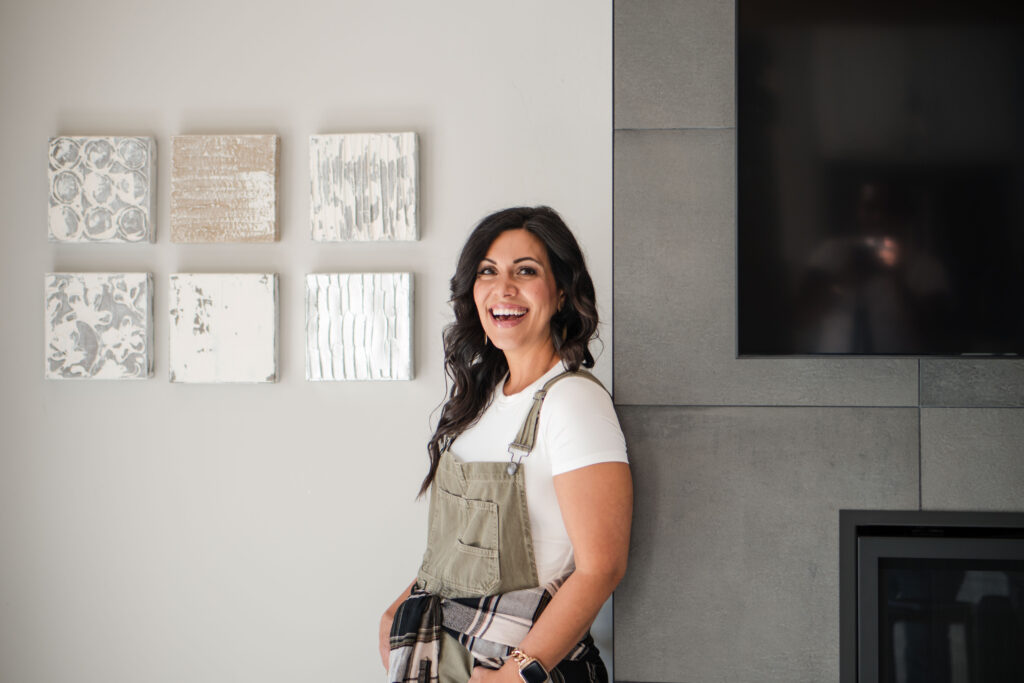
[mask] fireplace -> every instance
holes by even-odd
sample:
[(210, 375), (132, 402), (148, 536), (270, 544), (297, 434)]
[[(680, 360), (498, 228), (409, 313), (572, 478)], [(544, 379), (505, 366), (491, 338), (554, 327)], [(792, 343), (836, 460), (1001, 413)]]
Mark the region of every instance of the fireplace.
[(984, 513), (840, 510), (840, 683), (995, 683), (1024, 682), (1024, 513)]

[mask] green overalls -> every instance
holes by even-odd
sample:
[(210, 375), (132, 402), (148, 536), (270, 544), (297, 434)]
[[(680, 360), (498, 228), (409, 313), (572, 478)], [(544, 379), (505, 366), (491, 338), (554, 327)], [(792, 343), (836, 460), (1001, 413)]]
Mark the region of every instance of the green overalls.
[[(445, 598), (492, 596), (537, 586), (538, 582), (522, 463), (533, 449), (542, 405), (549, 388), (561, 379), (576, 375), (601, 383), (588, 372), (580, 371), (575, 373), (565, 372), (554, 377), (535, 393), (532, 404), (515, 440), (509, 445), (510, 461), (458, 463), (447, 447), (443, 452), (432, 484), (427, 548), (418, 574), (417, 587)], [(472, 667), (472, 655), (446, 632), (441, 643), (440, 670), (442, 683), (468, 680)]]

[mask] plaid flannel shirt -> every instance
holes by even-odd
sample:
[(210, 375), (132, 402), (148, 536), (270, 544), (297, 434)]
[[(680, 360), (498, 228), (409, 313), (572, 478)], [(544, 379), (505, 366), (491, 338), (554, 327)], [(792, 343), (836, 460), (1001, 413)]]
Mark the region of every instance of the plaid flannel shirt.
[[(498, 595), (475, 598), (444, 598), (416, 588), (397, 610), (390, 637), (389, 683), (430, 683), (438, 681), (438, 662), (442, 629), (446, 630), (470, 651), (476, 665), (492, 669), (500, 668), (513, 649), (520, 643), (550, 601), (560, 582), (555, 585), (519, 590)], [(565, 659), (573, 661), (583, 658), (591, 648), (592, 641), (589, 636), (571, 651)]]

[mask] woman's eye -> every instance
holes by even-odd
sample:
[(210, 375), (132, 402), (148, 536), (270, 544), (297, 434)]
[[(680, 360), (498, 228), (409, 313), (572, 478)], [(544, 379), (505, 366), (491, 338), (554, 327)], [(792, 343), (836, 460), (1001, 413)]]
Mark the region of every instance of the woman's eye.
[(477, 273), (478, 276), (487, 275), (492, 275), (495, 273), (494, 268), (489, 266), (486, 266), (479, 269)]
[(528, 275), (528, 276), (536, 274), (536, 270), (532, 267), (527, 266), (523, 266), (518, 270), (519, 274), (524, 275)]

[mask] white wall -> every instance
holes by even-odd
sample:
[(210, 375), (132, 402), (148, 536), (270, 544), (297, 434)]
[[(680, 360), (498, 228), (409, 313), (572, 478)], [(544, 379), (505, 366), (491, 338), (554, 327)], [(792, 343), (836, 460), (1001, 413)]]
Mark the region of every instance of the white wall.
[[(378, 615), (416, 571), (424, 539), (425, 506), (412, 500), (426, 463), (424, 444), (444, 389), (439, 332), (448, 319), (447, 285), (459, 247), (475, 219), (506, 205), (548, 203), (561, 211), (585, 245), (607, 321), (611, 316), (611, 3), (530, 1), (513, 3), (322, 0), (299, 2), (220, 0), (72, 2), (0, 4), (0, 242), (3, 324), (0, 484), (0, 680), (15, 682), (348, 681), (381, 680), (375, 640)], [(256, 271), (280, 273), (280, 382), (272, 385), (172, 385), (167, 381), (167, 277), (175, 271)], [(322, 245), (308, 240), (307, 136), (313, 133), (416, 130), (421, 142), (421, 242), (401, 245)], [(171, 134), (263, 131), (281, 135), (281, 241), (271, 245), (173, 245), (168, 238), (169, 140)], [(146, 270), (156, 281), (156, 376), (144, 382), (43, 381), (43, 273), (56, 270)], [(415, 273), (415, 381), (397, 383), (311, 383), (304, 381), (303, 275), (311, 271), (409, 270)], [(46, 239), (46, 150), (52, 134), (155, 134), (158, 146), (158, 241), (152, 245), (50, 245)], [(607, 323), (599, 376), (610, 380), (611, 330)]]

